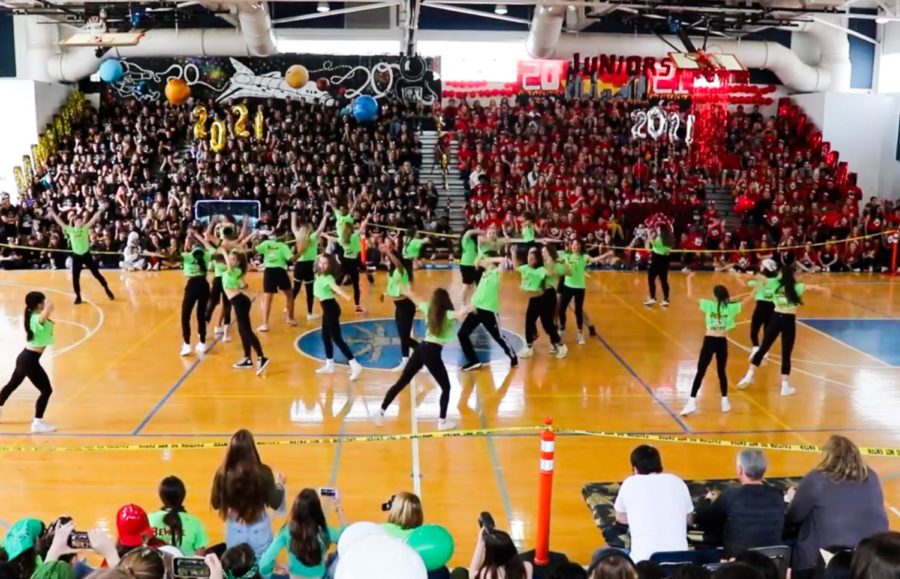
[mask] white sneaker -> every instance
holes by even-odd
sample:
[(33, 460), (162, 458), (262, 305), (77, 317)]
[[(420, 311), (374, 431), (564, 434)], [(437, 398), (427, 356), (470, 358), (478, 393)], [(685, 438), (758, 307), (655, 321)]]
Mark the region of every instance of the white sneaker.
[(579, 331), (577, 334), (577, 343), (580, 345), (585, 345), (585, 339), (582, 332)]
[(556, 355), (558, 352), (558, 348), (555, 344), (551, 344), (548, 351), (552, 355)]
[(221, 326), (216, 326), (214, 329), (214, 337), (218, 337), (222, 335), (225, 329)]
[(721, 412), (726, 413), (731, 411), (731, 406), (729, 401), (727, 397), (722, 397), (724, 398), (721, 398), (720, 406)]
[(333, 360), (326, 360), (326, 363), (315, 371), (316, 374), (333, 374), (335, 370), (334, 364)]
[(533, 348), (527, 346), (523, 346), (517, 354), (518, 358), (531, 358), (534, 354)]
[(56, 428), (40, 419), (34, 418), (31, 424), (31, 433), (45, 433), (54, 432)]
[(287, 318), (286, 321), (287, 324), (291, 326), (296, 326), (298, 325), (296, 320), (293, 318)]
[(655, 304), (656, 302), (656, 300), (652, 298), (647, 298), (643, 303), (644, 306), (651, 306)]
[(738, 381), (737, 387), (740, 389), (744, 389), (753, 384), (755, 378), (751, 375), (746, 375), (739, 383)]
[(199, 354), (204, 354), (206, 353), (208, 349), (205, 343), (203, 342), (198, 342), (196, 346), (195, 347), (195, 352)]
[(313, 313), (309, 313), (306, 317), (307, 321), (309, 321), (317, 319), (320, 317), (320, 314)]
[(257, 331), (262, 332), (267, 332), (269, 328), (268, 328), (267, 324), (263, 324), (257, 328)]
[(180, 356), (189, 356), (192, 352), (193, 351), (191, 347), (191, 345), (186, 343), (182, 345), (180, 352)]
[(752, 360), (756, 353), (758, 352), (759, 348), (758, 346), (753, 346), (751, 349), (750, 354), (748, 359), (751, 360)]
[(664, 307), (668, 307), (670, 304), (669, 300), (665, 299), (663, 299), (660, 303), (660, 305)]
[(557, 349), (556, 354), (556, 358), (561, 359), (566, 357), (567, 353), (567, 348), (565, 345), (561, 344)]
[(408, 361), (408, 357), (403, 357), (400, 364), (392, 369), (391, 371), (394, 372), (402, 372), (404, 369)]
[(353, 381), (358, 378), (362, 371), (362, 367), (355, 359), (349, 361), (350, 369), (350, 380)]
[(780, 392), (781, 396), (788, 396), (792, 395), (796, 393), (796, 389), (788, 384), (784, 382), (781, 386), (781, 390)]
[(371, 415), (372, 423), (377, 427), (381, 427), (383, 423), (384, 412), (380, 407), (376, 412)]
[(225, 342), (229, 342), (233, 339), (232, 338), (227, 328), (228, 327), (226, 327), (222, 335), (222, 341)]
[(689, 398), (688, 402), (680, 413), (681, 416), (687, 416), (697, 411), (696, 398)]
[(437, 427), (438, 431), (445, 431), (454, 429), (457, 425), (456, 421), (452, 420), (448, 418), (446, 419), (439, 419)]

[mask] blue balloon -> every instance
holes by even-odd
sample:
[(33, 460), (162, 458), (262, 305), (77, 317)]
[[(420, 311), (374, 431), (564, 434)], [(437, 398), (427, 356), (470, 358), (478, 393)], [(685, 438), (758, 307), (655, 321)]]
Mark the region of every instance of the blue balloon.
[(378, 103), (374, 98), (368, 95), (363, 95), (355, 99), (352, 104), (352, 112), (355, 119), (361, 122), (370, 122), (375, 120), (378, 115)]
[(117, 60), (113, 59), (109, 59), (102, 62), (99, 68), (99, 75), (102, 81), (109, 83), (114, 83), (122, 79), (124, 75), (124, 66)]
[(137, 95), (142, 96), (147, 95), (150, 91), (150, 85), (145, 81), (140, 81), (135, 85), (134, 91)]

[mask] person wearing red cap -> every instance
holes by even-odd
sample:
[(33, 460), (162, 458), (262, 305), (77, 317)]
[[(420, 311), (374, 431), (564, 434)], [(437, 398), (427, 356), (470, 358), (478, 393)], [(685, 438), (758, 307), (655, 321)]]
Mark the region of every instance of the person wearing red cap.
[(128, 503), (119, 509), (116, 520), (118, 539), (116, 547), (121, 556), (134, 548), (146, 546), (156, 549), (167, 544), (156, 538), (154, 530), (150, 524), (146, 511), (138, 505)]

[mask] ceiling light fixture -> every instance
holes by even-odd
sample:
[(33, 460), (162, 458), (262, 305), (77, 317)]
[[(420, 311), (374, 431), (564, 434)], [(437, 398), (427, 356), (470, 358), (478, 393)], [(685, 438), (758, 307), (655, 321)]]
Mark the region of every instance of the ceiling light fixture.
[(317, 12), (322, 13), (326, 13), (330, 11), (330, 7), (329, 3), (324, 1), (320, 1), (317, 5)]
[(500, 15), (506, 15), (508, 12), (507, 6), (504, 4), (496, 4), (494, 10), (495, 14)]
[(874, 21), (878, 24), (886, 24), (891, 21), (890, 20), (889, 18), (885, 17), (877, 17)]

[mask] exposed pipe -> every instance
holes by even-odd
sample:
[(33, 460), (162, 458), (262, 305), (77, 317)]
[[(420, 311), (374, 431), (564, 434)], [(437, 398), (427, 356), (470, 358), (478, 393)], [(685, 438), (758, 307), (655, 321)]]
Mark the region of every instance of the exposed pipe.
[(819, 66), (829, 72), (831, 77), (831, 83), (827, 90), (835, 92), (846, 92), (850, 91), (852, 66), (849, 55), (850, 47), (849, 39), (840, 20), (833, 17), (818, 16), (815, 22), (803, 22), (797, 31), (807, 34), (817, 41), (820, 53)]
[(27, 35), (26, 39), (27, 51), (28, 75), (32, 80), (48, 82), (56, 80), (49, 72), (47, 63), (60, 53), (59, 43), (60, 39), (58, 26), (52, 21), (35, 16), (27, 17), (26, 24)]
[(562, 6), (550, 6), (538, 5), (535, 10), (526, 44), (526, 51), (534, 58), (549, 58), (553, 55), (561, 37), (566, 7)]

